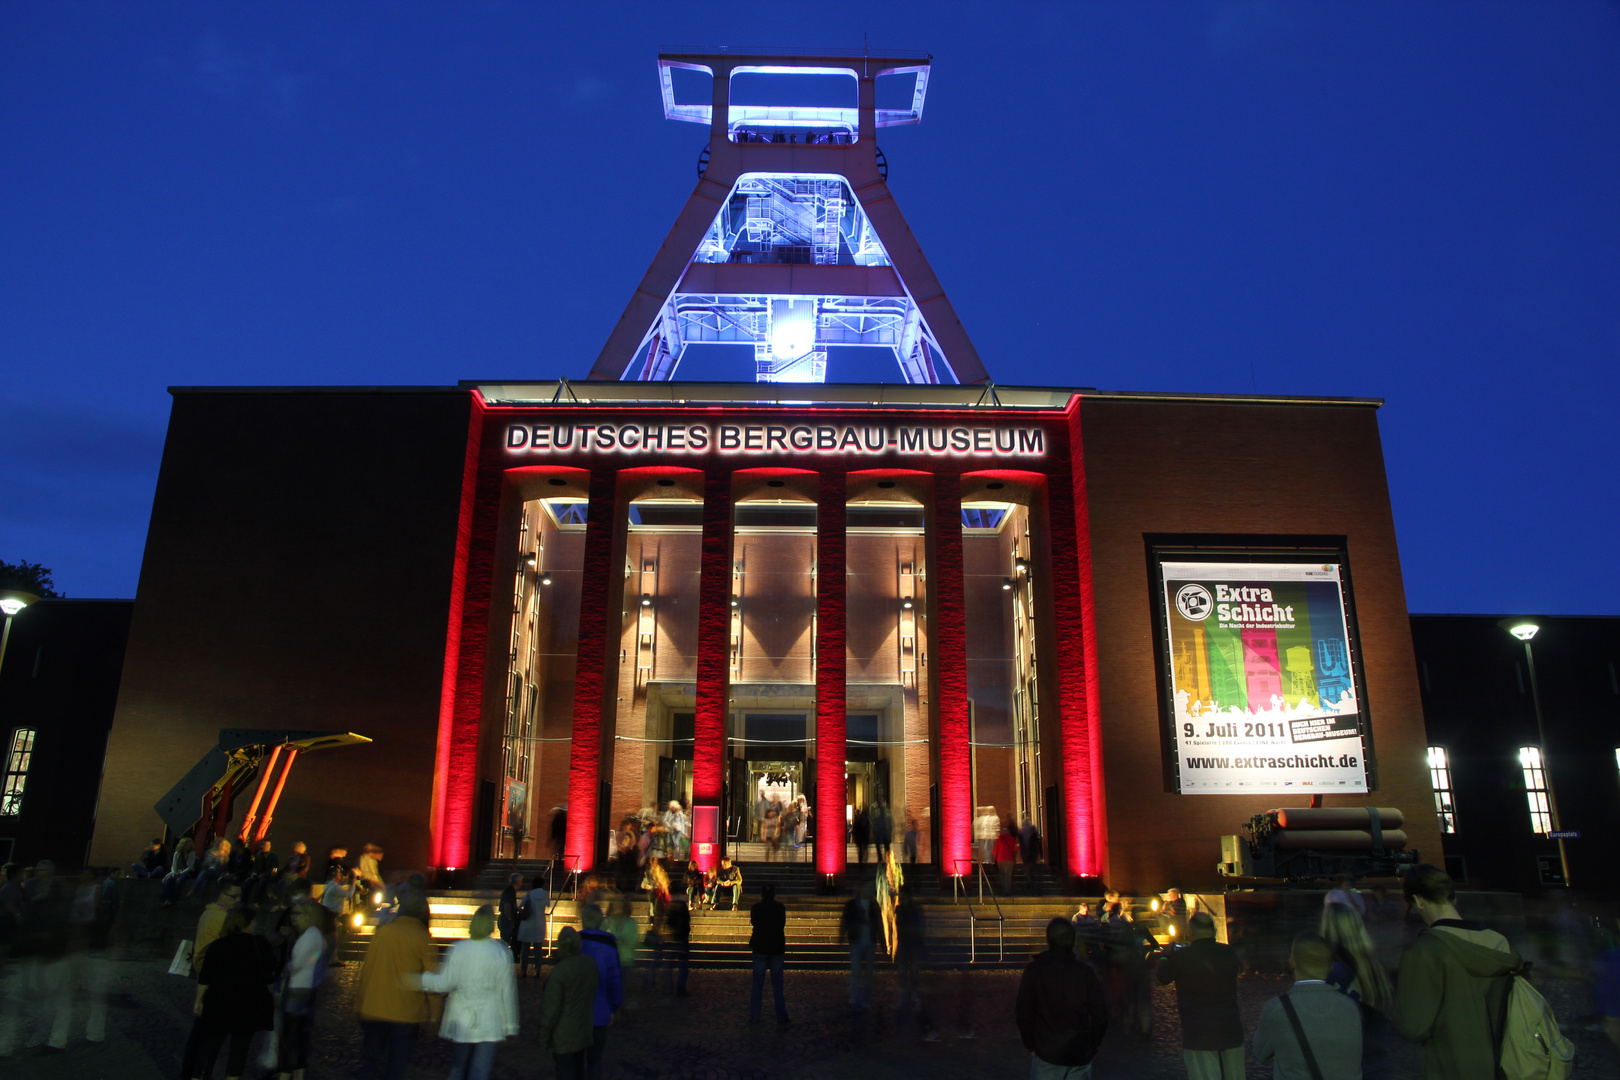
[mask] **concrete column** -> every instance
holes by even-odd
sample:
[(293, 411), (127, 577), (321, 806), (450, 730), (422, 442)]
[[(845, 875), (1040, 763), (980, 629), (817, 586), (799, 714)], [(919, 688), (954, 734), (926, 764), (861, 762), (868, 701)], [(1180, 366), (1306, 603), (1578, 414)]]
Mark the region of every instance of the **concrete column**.
[[(729, 710), (730, 601), (732, 586), (732, 477), (730, 471), (714, 470), (705, 475), (696, 690), (693, 807), (717, 807), (723, 832), (724, 753), (726, 720)], [(705, 869), (718, 864), (718, 851), (698, 855), (698, 861)]]
[(936, 475), (932, 521), (932, 558), (928, 570), (928, 598), (933, 646), (932, 671), (936, 693), (934, 705), (938, 715), (941, 871), (945, 876), (972, 873), (972, 800), (970, 732), (967, 682), (960, 476)]
[(613, 659), (609, 654), (610, 618), (617, 622), (613, 585), (623, 579), (612, 562), (617, 534), (617, 471), (594, 468), (591, 473), (583, 567), (568, 796), (568, 824), (564, 858), (568, 869), (582, 872), (594, 869), (602, 855), (598, 839), (604, 733), (606, 670)]
[(811, 809), (816, 818), (816, 865), (821, 883), (835, 885), (843, 879), (848, 852), (844, 840), (844, 808), (846, 801), (847, 716), (846, 711), (847, 651), (846, 477), (842, 472), (823, 472), (820, 477), (817, 541), (817, 634), (816, 803)]

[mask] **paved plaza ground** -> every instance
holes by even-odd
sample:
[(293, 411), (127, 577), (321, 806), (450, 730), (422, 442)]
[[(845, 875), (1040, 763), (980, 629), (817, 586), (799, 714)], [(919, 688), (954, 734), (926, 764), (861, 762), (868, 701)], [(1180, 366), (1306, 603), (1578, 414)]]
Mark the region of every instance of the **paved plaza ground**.
[[(896, 994), (892, 974), (879, 974), (873, 1009), (862, 1018), (847, 1008), (847, 977), (823, 972), (788, 972), (789, 1025), (747, 1023), (748, 972), (694, 970), (687, 999), (640, 992), (611, 1029), (605, 1076), (617, 1079), (688, 1078), (707, 1080), (856, 1080), (860, 1078), (1024, 1078), (1030, 1070), (1012, 1019), (1018, 974), (1009, 970), (935, 974), (926, 996), (941, 1040), (925, 1042), (916, 1025), (888, 1008)], [(163, 962), (107, 960), (111, 1001), (107, 1042), (84, 1043), (82, 1018), (76, 1022), (72, 1046), (54, 1054), (31, 1048), (0, 1062), (0, 1077), (11, 1080), (176, 1080), (194, 983), (167, 974)], [(1156, 988), (1154, 1037), (1140, 1041), (1112, 1028), (1094, 1065), (1097, 1079), (1128, 1077), (1152, 1080), (1184, 1077), (1172, 989)], [(359, 1062), (359, 1030), (352, 1014), (358, 965), (335, 968), (319, 1017), (312, 1080), (354, 1077)], [(1585, 988), (1578, 981), (1558, 979), (1542, 982), (1581, 1053), (1577, 1077), (1620, 1077), (1620, 1054), (1599, 1035), (1587, 1031)], [(542, 984), (533, 978), (519, 984), (525, 1032), (504, 1044), (493, 1075), (500, 1080), (550, 1080), (554, 1067), (533, 1041)], [(412, 1080), (439, 1080), (448, 1074), (448, 1046), (426, 1031), (417, 1043)], [(1261, 1006), (1286, 985), (1278, 977), (1246, 976), (1240, 983), (1246, 1029), (1252, 1031)], [(1401, 1043), (1396, 1048), (1397, 1077), (1418, 1077), (1416, 1049)], [(1270, 1070), (1250, 1062), (1248, 1077), (1269, 1077)], [(256, 1080), (264, 1071), (251, 1066), (246, 1075)]]

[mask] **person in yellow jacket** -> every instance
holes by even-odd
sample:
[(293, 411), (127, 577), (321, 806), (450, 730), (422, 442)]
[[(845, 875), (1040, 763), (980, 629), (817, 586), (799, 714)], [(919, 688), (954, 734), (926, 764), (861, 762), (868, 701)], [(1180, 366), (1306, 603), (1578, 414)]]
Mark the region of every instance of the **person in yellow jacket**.
[(359, 1018), (363, 1033), (361, 1077), (366, 1080), (402, 1080), (408, 1071), (411, 1048), (420, 1025), (429, 1019), (428, 997), (420, 988), (420, 974), (438, 970), (438, 953), (429, 934), (430, 911), (426, 895), (412, 892), (402, 903), (397, 917), (379, 927), (370, 944), (361, 972), (357, 997)]

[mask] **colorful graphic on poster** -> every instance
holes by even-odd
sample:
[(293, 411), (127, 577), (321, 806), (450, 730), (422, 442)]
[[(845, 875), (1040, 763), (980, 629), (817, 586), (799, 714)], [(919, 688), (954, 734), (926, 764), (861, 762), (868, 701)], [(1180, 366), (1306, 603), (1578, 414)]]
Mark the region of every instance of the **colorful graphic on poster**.
[(1292, 793), (1305, 795), (1367, 791), (1366, 763), (1339, 563), (1266, 563), (1167, 560), (1160, 564), (1180, 793)]

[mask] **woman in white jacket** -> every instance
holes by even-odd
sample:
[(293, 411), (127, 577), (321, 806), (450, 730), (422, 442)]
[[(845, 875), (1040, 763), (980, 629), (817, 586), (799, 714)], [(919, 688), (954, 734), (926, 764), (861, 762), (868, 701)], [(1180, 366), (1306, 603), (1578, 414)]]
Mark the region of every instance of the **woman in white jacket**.
[(511, 952), (501, 940), (492, 936), (495, 928), (494, 907), (484, 904), (472, 915), (468, 939), (453, 946), (439, 972), (421, 975), (422, 990), (448, 994), (439, 1036), (454, 1043), (450, 1080), (488, 1080), (497, 1047), (502, 1039), (519, 1033), (517, 991)]

